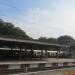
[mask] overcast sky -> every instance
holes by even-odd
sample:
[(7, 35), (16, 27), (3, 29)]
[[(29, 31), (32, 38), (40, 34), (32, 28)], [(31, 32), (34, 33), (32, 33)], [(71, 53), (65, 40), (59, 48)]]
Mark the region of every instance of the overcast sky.
[(3, 20), (11, 22), (15, 24), (15, 26), (17, 26), (24, 30), (28, 35), (34, 38), (38, 38), (42, 36), (45, 37), (54, 37), (56, 38), (62, 35), (69, 35), (75, 38), (75, 0), (0, 0), (0, 18), (4, 19)]

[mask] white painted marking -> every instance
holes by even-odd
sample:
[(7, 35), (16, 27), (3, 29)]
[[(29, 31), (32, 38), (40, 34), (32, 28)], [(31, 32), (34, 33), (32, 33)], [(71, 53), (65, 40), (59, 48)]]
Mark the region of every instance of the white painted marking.
[(30, 68), (38, 68), (38, 64), (30, 64)]
[(68, 67), (69, 66), (75, 65), (72, 63), (68, 63)]
[(20, 69), (20, 65), (18, 64), (10, 64), (8, 68), (9, 69)]
[(63, 66), (63, 63), (58, 63), (58, 66)]
[(52, 67), (52, 64), (50, 63), (48, 63), (44, 66), (47, 67)]

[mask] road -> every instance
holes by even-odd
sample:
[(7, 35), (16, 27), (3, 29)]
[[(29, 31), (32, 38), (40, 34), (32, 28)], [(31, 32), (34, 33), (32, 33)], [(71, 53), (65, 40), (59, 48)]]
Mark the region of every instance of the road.
[[(73, 74), (65, 74), (64, 71), (67, 70), (75, 70), (75, 68), (71, 68), (67, 69), (63, 69), (51, 70), (46, 71), (34, 72), (26, 73), (14, 74), (9, 74), (12, 75), (71, 75)], [(74, 73), (73, 75), (74, 75), (75, 75)]]

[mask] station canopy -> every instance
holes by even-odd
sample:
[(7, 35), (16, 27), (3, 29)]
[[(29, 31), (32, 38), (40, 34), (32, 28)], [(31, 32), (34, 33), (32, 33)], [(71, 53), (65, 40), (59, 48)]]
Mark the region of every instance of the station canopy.
[(12, 46), (13, 48), (16, 47), (23, 48), (32, 49), (30, 48), (38, 50), (47, 49), (48, 50), (52, 48), (56, 48), (69, 47), (66, 45), (54, 44), (42, 42), (40, 42), (32, 40), (27, 40), (18, 38), (14, 38), (5, 36), (0, 36), (0, 46), (7, 46), (11, 48)]

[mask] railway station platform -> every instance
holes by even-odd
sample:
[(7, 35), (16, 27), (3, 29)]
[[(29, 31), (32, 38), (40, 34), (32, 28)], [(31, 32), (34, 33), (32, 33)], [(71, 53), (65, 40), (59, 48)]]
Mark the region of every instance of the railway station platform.
[[(17, 38), (2, 36), (0, 36), (0, 46), (3, 47), (10, 48), (10, 53), (8, 50), (4, 51), (2, 49), (1, 53), (2, 52), (0, 56), (4, 58), (1, 58), (5, 60), (1, 61), (0, 59), (0, 74), (2, 75), (3, 73), (7, 73), (4, 75), (12, 73), (19, 73), (17, 72), (22, 73), (26, 73), (30, 72), (43, 71), (48, 70), (59, 69), (64, 68), (75, 67), (75, 60), (73, 59), (61, 59), (59, 58), (59, 54), (60, 50), (66, 48), (64, 49), (69, 49), (70, 47), (71, 46), (56, 44), (47, 43), (43, 42), (40, 42), (32, 40), (28, 40)], [(42, 60), (35, 61), (37, 60), (31, 61), (27, 61), (22, 60), (22, 58), (24, 55), (28, 56), (27, 53), (23, 55), (23, 53), (28, 52), (26, 51), (30, 50), (29, 58), (32, 60), (32, 59), (34, 55), (34, 50), (41, 50), (40, 60), (41, 59), (42, 59), (44, 54), (43, 51), (45, 51), (47, 59), (46, 57), (45, 60), (40, 61)], [(51, 50), (54, 49), (57, 51), (56, 58), (48, 58), (47, 55), (47, 51), (50, 50)], [(18, 57), (18, 60), (12, 61), (7, 61), (7, 59), (5, 58), (10, 57), (11, 60), (12, 56), (16, 56), (12, 58), (14, 58)], [(17, 48), (19, 49), (17, 53), (16, 54), (15, 50), (12, 49)], [(26, 58), (25, 56), (24, 58)]]
[(18, 60), (12, 61), (0, 61), (0, 65), (3, 64), (34, 64), (37, 63), (35, 64), (42, 63), (58, 63), (71, 62), (75, 62), (75, 59), (68, 59), (64, 58), (66, 59), (62, 58), (47, 58), (46, 60), (40, 61), (42, 60), (34, 61), (22, 61)]
[(9, 73), (7, 74), (14, 73), (18, 73), (18, 72), (22, 73), (35, 72), (49, 70), (60, 69), (64, 68), (68, 68), (75, 67), (75, 59), (57, 59), (53, 58), (49, 58), (45, 61), (9, 61), (11, 62), (7, 61), (4, 61), (0, 62), (0, 74), (5, 73)]

